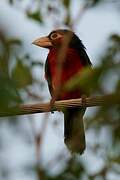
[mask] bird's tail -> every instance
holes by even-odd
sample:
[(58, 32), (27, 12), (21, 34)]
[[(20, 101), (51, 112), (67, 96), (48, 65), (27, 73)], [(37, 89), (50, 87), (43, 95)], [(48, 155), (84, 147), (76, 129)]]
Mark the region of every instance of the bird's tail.
[(84, 151), (86, 147), (85, 135), (83, 119), (83, 116), (85, 112), (85, 108), (71, 108), (73, 109), (66, 110), (64, 113), (64, 139), (65, 137), (64, 141), (68, 148), (72, 153), (77, 153), (82, 154)]

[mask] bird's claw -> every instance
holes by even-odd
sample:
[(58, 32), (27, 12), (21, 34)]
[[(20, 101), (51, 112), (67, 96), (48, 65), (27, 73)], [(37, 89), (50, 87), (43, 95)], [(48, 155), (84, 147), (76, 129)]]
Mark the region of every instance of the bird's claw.
[(50, 105), (51, 111), (50, 111), (53, 115), (54, 111), (52, 109), (54, 102), (52, 98), (50, 101)]

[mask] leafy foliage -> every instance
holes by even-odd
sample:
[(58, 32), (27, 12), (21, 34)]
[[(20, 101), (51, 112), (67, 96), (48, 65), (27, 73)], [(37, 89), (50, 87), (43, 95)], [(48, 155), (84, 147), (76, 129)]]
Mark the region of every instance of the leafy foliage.
[(27, 14), (28, 17), (40, 23), (42, 23), (43, 22), (41, 14), (39, 10), (38, 10), (34, 12), (32, 12), (28, 11)]
[(16, 65), (12, 71), (12, 78), (15, 82), (17, 88), (23, 88), (28, 85), (31, 85), (32, 83), (32, 75), (30, 69), (29, 70), (28, 66), (24, 65), (20, 60), (17, 60), (17, 64)]
[(17, 105), (17, 104), (21, 102), (21, 99), (19, 94), (17, 90), (13, 80), (10, 78), (9, 73), (9, 65), (11, 50), (11, 46), (15, 45), (19, 45), (22, 43), (19, 40), (15, 39), (8, 39), (10, 40), (5, 39), (4, 35), (2, 34), (0, 34), (0, 40), (2, 51), (0, 51), (0, 111), (5, 109), (6, 108)]
[(69, 8), (71, 0), (63, 0), (63, 3), (66, 8)]
[(12, 4), (13, 4), (14, 0), (9, 0), (9, 3)]
[(2, 110), (6, 110), (4, 109), (9, 107), (14, 106), (21, 102), (21, 100), (20, 96), (17, 91), (16, 87), (13, 81), (7, 77), (2, 74), (0, 74), (0, 111)]
[(89, 7), (93, 7), (104, 1), (105, 0), (86, 0), (86, 4), (87, 3)]

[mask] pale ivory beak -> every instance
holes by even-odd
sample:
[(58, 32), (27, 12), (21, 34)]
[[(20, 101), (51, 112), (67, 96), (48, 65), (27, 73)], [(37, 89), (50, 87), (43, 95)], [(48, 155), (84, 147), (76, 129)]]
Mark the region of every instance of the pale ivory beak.
[(41, 47), (48, 48), (52, 46), (53, 46), (49, 38), (47, 37), (42, 37), (40, 38), (39, 38), (32, 42), (32, 44), (36, 45)]

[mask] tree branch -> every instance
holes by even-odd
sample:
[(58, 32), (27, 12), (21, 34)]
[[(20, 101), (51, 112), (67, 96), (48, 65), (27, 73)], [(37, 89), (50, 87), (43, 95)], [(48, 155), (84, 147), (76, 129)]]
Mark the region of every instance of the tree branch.
[(51, 108), (51, 104), (49, 102), (45, 103), (30, 104), (22, 105), (21, 105), (17, 107), (7, 109), (3, 111), (0, 111), (0, 117), (3, 117), (17, 115), (24, 115), (29, 114), (40, 113), (54, 111), (59, 111), (64, 109), (64, 108), (81, 107), (85, 107), (102, 106), (109, 106), (117, 104), (120, 104), (120, 94), (107, 94), (109, 95), (100, 96), (90, 97), (86, 97), (78, 99), (63, 100), (59, 101), (55, 101), (54, 105)]

